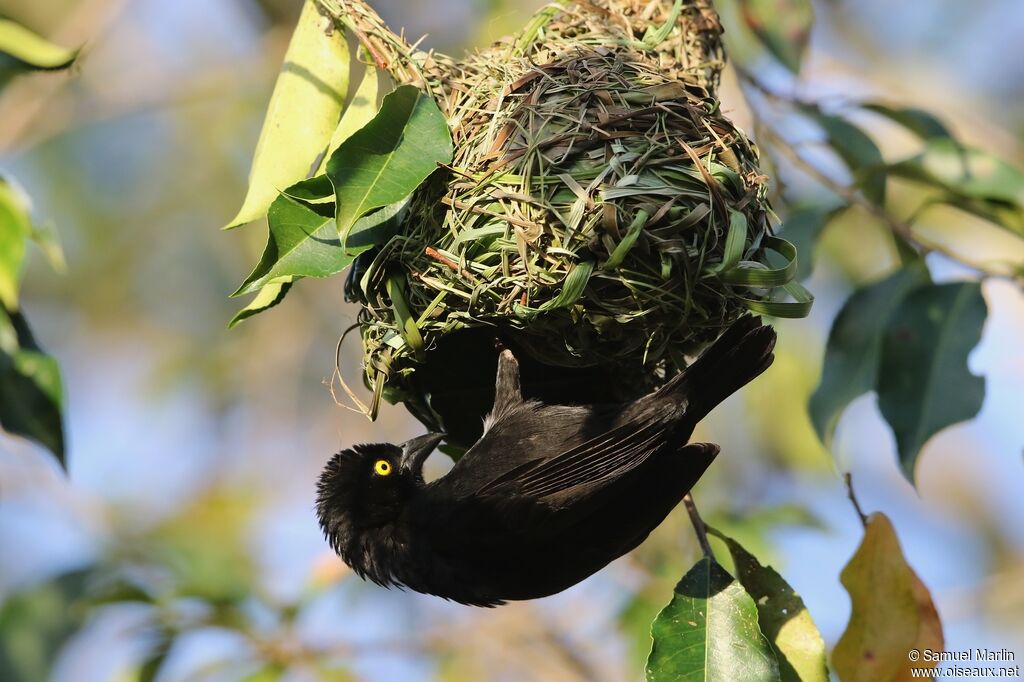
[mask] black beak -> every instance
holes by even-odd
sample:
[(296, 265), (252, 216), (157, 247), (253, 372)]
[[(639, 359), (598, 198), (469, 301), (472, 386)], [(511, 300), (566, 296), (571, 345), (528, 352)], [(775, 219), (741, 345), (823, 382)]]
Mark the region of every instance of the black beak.
[(402, 469), (419, 475), (425, 461), (439, 443), (447, 436), (443, 433), (431, 433), (409, 440), (402, 445), (402, 454), (399, 464)]

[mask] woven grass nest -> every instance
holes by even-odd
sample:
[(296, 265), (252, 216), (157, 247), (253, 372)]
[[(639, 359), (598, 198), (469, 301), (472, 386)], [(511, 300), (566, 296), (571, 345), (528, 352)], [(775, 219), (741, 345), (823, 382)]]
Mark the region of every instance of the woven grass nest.
[[(398, 237), (356, 265), (362, 311), (359, 318), (368, 383), (379, 397), (403, 401), (428, 425), (452, 429), (439, 408), (439, 394), (467, 383), (451, 376), (451, 366), (470, 362), (464, 343), (446, 346), (455, 335), (471, 332), (487, 363), (495, 352), (495, 337), (535, 367), (535, 377), (584, 377), (580, 399), (622, 399), (638, 395), (672, 375), (744, 311), (772, 312), (771, 291), (791, 279), (796, 257), (772, 233), (766, 186), (752, 142), (721, 112), (715, 93), (723, 61), (718, 20), (707, 1), (603, 1), (545, 7), (520, 35), (458, 60), (438, 55), (407, 54), (364, 5), (344, 6), (373, 53), (389, 55), (396, 80), (418, 80), (433, 94), (449, 120), (456, 149), (452, 166), (436, 174), (415, 196)], [(766, 255), (774, 248), (789, 262), (781, 268)], [(454, 402), (479, 397), (487, 409), (486, 396), (462, 391)], [(494, 374), (470, 367), (484, 378), (483, 392)]]

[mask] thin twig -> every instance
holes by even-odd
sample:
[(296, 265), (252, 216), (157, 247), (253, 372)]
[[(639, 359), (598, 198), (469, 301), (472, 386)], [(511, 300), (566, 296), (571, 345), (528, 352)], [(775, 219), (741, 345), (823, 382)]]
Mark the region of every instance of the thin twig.
[(940, 243), (921, 236), (913, 231), (911, 225), (895, 217), (887, 210), (864, 197), (854, 189), (835, 180), (801, 155), (783, 138), (776, 133), (770, 126), (765, 126), (768, 136), (779, 143), (772, 148), (777, 148), (795, 164), (801, 168), (836, 194), (848, 204), (863, 209), (879, 221), (894, 234), (921, 250), (924, 256), (930, 252), (937, 253), (974, 271), (983, 279), (1004, 279), (1019, 285), (1024, 285), (1022, 278), (1009, 273), (993, 270), (990, 266), (973, 260)]
[[(863, 209), (879, 221), (897, 237), (919, 249), (924, 256), (931, 252), (937, 253), (976, 272), (982, 279), (1003, 279), (1024, 287), (1024, 277), (1006, 272), (994, 270), (991, 266), (975, 261), (940, 243), (915, 233), (911, 224), (895, 216), (885, 208), (868, 199), (855, 189), (836, 180), (812, 162), (805, 158), (783, 134), (764, 117), (755, 114), (759, 128), (775, 143), (771, 146), (788, 158), (791, 162), (838, 196), (849, 205)], [(804, 100), (794, 95), (782, 94), (768, 87), (747, 71), (736, 67), (741, 79), (766, 97), (793, 106), (820, 109), (816, 102)]]
[(698, 542), (705, 557), (714, 559), (714, 555), (707, 536), (706, 527), (696, 507), (691, 494), (687, 493), (683, 499), (684, 504), (689, 516), (697, 537)]
[(849, 471), (844, 474), (844, 480), (847, 490), (847, 494), (855, 509), (861, 521), (862, 525), (867, 526), (867, 517), (864, 513), (854, 492), (852, 481), (852, 475)]
[(455, 272), (459, 273), (463, 277), (475, 283), (479, 280), (469, 271), (460, 267), (459, 264), (441, 253), (433, 247), (427, 246), (424, 251), (426, 256), (444, 265)]
[[(374, 410), (363, 403), (345, 381), (343, 373), (340, 366), (341, 362), (341, 351), (345, 340), (349, 333), (360, 327), (359, 323), (355, 323), (347, 328), (340, 337), (336, 345), (334, 369), (332, 373), (328, 387), (335, 404), (351, 411), (358, 412), (368, 417), (373, 421)], [(356, 405), (358, 409), (354, 408), (340, 400), (335, 390), (335, 379), (339, 383), (352, 402)]]

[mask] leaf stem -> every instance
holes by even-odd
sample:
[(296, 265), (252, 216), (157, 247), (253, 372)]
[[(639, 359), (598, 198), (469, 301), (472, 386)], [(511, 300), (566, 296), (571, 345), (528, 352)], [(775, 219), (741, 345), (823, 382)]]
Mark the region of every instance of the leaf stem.
[(852, 503), (857, 514), (863, 526), (867, 526), (867, 517), (863, 511), (855, 494), (852, 482), (852, 475), (850, 472), (846, 472), (843, 477), (847, 492), (848, 497)]
[(707, 536), (707, 528), (696, 507), (691, 494), (687, 493), (683, 498), (684, 505), (688, 513), (703, 554), (706, 557), (714, 559), (714, 555)]

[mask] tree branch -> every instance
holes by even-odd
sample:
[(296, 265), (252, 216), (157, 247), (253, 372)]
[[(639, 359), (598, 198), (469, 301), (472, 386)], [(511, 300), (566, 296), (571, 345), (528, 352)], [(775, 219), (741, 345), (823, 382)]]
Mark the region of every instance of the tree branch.
[[(975, 261), (940, 243), (914, 232), (912, 224), (895, 216), (890, 211), (870, 200), (853, 187), (839, 182), (814, 163), (801, 155), (792, 142), (764, 117), (754, 113), (758, 126), (773, 143), (771, 147), (781, 153), (800, 169), (838, 196), (850, 206), (861, 208), (884, 225), (893, 235), (920, 250), (922, 256), (933, 252), (976, 272), (981, 279), (1004, 279), (1024, 288), (1024, 276), (994, 269), (991, 265)], [(794, 95), (786, 95), (771, 89), (746, 70), (736, 67), (740, 79), (768, 98), (792, 106), (821, 110), (818, 103), (802, 99)]]

